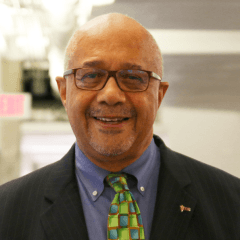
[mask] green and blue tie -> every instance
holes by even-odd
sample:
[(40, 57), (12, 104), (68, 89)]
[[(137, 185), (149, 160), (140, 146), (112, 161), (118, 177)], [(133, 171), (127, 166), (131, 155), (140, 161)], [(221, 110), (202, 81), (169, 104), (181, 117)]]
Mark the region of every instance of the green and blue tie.
[(135, 200), (133, 195), (130, 191), (127, 185), (127, 179), (126, 181), (127, 176), (124, 174), (116, 174), (112, 173), (107, 176), (106, 179), (108, 183), (116, 192), (116, 194), (111, 204), (108, 217), (108, 240), (113, 239), (122, 240), (145, 239), (144, 234), (144, 230), (143, 226), (142, 219), (139, 208)]

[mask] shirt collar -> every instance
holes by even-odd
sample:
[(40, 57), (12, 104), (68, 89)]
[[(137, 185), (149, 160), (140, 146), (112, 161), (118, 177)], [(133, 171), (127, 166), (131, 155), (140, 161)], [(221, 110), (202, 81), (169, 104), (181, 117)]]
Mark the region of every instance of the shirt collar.
[[(96, 201), (101, 194), (104, 189), (104, 184), (103, 182), (105, 178), (110, 172), (106, 170), (99, 167), (89, 160), (80, 149), (77, 144), (77, 141), (75, 144), (75, 152), (76, 170), (76, 174), (77, 176), (83, 184), (86, 190), (89, 194), (94, 202), (95, 201)], [(96, 193), (98, 194), (93, 194)]]
[[(75, 150), (76, 172), (77, 176), (83, 184), (86, 190), (89, 194), (94, 202), (95, 202), (104, 190), (104, 179), (110, 172), (106, 170), (99, 167), (90, 161), (78, 147), (77, 143), (75, 143)], [(138, 181), (137, 186), (139, 192), (144, 196), (144, 189), (146, 189), (148, 181), (150, 178), (159, 158), (157, 155), (159, 152), (159, 150), (155, 144), (153, 138), (151, 143), (141, 156), (136, 161), (125, 168), (121, 172), (130, 174), (136, 177), (137, 181)]]
[(121, 171), (132, 175), (136, 177), (138, 182), (137, 184), (137, 188), (140, 193), (144, 196), (145, 191), (143, 190), (147, 188), (148, 180), (150, 179), (155, 167), (158, 166), (157, 161), (159, 161), (160, 157), (160, 156), (156, 155), (160, 153), (160, 152), (154, 141), (154, 139), (153, 139), (148, 147), (140, 157), (139, 159), (128, 166)]

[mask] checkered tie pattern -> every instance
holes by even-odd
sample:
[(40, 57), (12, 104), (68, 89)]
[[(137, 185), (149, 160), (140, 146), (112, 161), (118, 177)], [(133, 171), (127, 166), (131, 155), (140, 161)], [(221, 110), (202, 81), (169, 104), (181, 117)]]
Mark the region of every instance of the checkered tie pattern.
[(138, 239), (145, 240), (144, 234), (144, 230), (143, 226), (142, 219), (139, 208), (135, 199), (133, 195), (130, 191), (127, 185), (127, 176), (124, 174), (118, 174), (110, 173), (106, 178), (108, 183), (116, 192), (115, 196), (110, 206), (108, 218), (108, 240), (112, 239), (123, 240), (133, 240)]

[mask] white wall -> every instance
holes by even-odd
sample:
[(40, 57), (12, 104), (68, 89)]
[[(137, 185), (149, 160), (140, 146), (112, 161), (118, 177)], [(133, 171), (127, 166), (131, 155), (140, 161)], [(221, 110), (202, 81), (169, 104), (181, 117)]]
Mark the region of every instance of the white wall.
[(204, 110), (177, 108), (171, 108), (163, 107), (161, 110), (161, 126), (155, 126), (155, 132), (162, 136), (169, 147), (176, 151), (194, 158), (198, 160), (219, 168), (232, 174), (240, 178), (240, 112)]

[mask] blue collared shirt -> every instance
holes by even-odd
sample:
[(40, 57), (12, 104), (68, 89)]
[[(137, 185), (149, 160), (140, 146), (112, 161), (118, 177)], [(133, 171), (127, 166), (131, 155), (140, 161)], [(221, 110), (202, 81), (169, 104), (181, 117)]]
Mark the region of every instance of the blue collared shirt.
[[(97, 166), (88, 159), (78, 147), (77, 143), (75, 143), (76, 174), (80, 194), (89, 237), (90, 240), (107, 240), (107, 224), (109, 208), (112, 201), (116, 193), (104, 180), (105, 178), (110, 172)], [(159, 149), (155, 144), (153, 138), (149, 146), (141, 156), (140, 158), (130, 165), (120, 171), (125, 173), (130, 174), (127, 180), (128, 186), (130, 190), (133, 194), (137, 202), (141, 212), (146, 240), (150, 238), (150, 234), (154, 211), (155, 203), (157, 192), (157, 186), (160, 167), (160, 153)]]

